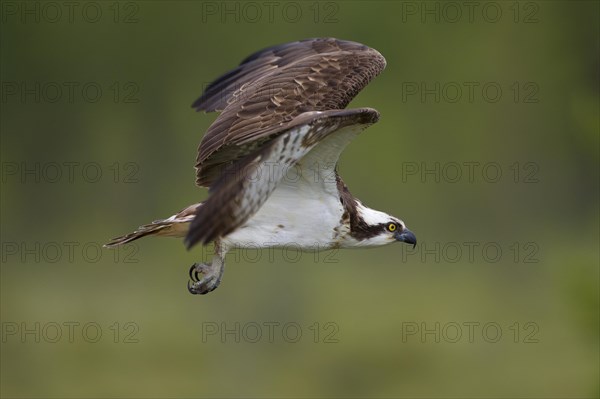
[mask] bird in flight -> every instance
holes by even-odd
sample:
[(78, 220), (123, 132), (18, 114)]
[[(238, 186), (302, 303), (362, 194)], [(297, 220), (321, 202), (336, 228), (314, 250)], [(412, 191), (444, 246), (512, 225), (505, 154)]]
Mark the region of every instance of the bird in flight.
[(148, 235), (182, 237), (188, 249), (196, 245), (214, 243), (215, 253), (211, 263), (195, 263), (191, 268), (188, 289), (192, 294), (205, 294), (217, 288), (222, 278), (226, 253), (233, 248), (257, 248), (294, 246), (303, 250), (319, 250), (379, 246), (398, 241), (416, 245), (416, 237), (400, 219), (368, 207), (352, 195), (337, 172), (337, 162), (343, 149), (360, 133), (379, 119), (379, 112), (370, 108), (344, 109), (348, 104), (387, 65), (384, 57), (377, 51), (359, 43), (331, 38), (313, 38), (270, 47), (257, 52), (244, 59), (238, 67), (216, 79), (192, 105), (197, 111), (221, 112), (200, 142), (196, 164), (196, 185), (210, 189), (207, 201), (191, 205), (171, 217), (142, 226), (132, 233), (112, 239), (105, 247), (115, 247)]

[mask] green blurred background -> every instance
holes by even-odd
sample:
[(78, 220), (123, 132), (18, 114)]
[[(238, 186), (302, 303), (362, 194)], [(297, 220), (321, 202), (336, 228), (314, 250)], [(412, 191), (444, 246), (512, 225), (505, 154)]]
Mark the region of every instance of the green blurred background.
[[(599, 364), (598, 337), (599, 235), (599, 2), (481, 2), (470, 14), (468, 2), (379, 2), (375, 1), (268, 3), (168, 1), (74, 2), (72, 13), (65, 3), (3, 2), (1, 27), (2, 137), (1, 395), (9, 397), (598, 397)], [(362, 42), (380, 51), (388, 61), (387, 69), (354, 100), (350, 107), (370, 106), (380, 110), (382, 119), (346, 149), (339, 170), (354, 194), (371, 206), (403, 218), (420, 239), (415, 252), (403, 245), (315, 254), (246, 251), (230, 255), (222, 285), (210, 295), (194, 297), (185, 288), (189, 266), (203, 256), (198, 248), (188, 253), (178, 239), (145, 239), (118, 252), (98, 249), (104, 241), (205, 198), (206, 190), (195, 187), (193, 166), (197, 144), (216, 115), (197, 114), (189, 107), (208, 83), (254, 51), (273, 44), (322, 35)], [(467, 165), (474, 162), (475, 174), (470, 179)], [(420, 172), (438, 167), (440, 176)]]

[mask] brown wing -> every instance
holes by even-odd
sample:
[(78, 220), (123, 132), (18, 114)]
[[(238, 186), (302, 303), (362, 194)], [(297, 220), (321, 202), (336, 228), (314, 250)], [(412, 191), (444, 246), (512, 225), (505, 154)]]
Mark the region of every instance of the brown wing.
[(358, 45), (355, 43), (331, 39), (308, 39), (274, 46), (256, 52), (243, 60), (238, 67), (218, 78), (205, 88), (203, 95), (193, 103), (192, 107), (198, 111), (202, 110), (207, 112), (222, 111), (228, 104), (233, 95), (241, 89), (244, 85), (258, 80), (293, 62), (311, 55), (327, 52), (339, 51), (341, 45), (345, 48)]
[(196, 215), (190, 226), (185, 242), (188, 249), (199, 242), (205, 244), (227, 235), (243, 224), (259, 210), (268, 199), (287, 171), (328, 138), (341, 134), (348, 129), (357, 133), (379, 120), (379, 112), (369, 108), (337, 110), (321, 112), (308, 112), (296, 117), (282, 133), (226, 170), (220, 178), (211, 186), (209, 198), (196, 211)]
[(377, 51), (358, 43), (329, 38), (320, 38), (285, 44), (260, 51), (244, 60), (239, 67), (216, 80), (194, 104), (195, 109), (209, 111), (223, 109), (221, 114), (210, 127), (199, 146), (196, 166), (197, 172), (196, 184), (200, 186), (211, 186), (225, 169), (256, 150), (282, 132), (294, 118), (305, 112), (343, 109), (368, 82), (385, 68), (385, 59)]

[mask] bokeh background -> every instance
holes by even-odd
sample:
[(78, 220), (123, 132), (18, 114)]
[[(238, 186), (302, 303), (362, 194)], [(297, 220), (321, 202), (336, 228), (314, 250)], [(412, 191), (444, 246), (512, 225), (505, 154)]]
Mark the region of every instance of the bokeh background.
[[(273, 3), (158, 1), (55, 3), (2, 1), (1, 34), (1, 217), (2, 251), (0, 308), (2, 325), (0, 394), (4, 397), (258, 397), (598, 397), (599, 391), (598, 311), (599, 261), (599, 2), (482, 2), (473, 9), (466, 3), (352, 1)], [(248, 250), (229, 255), (223, 284), (210, 295), (194, 297), (185, 290), (189, 265), (208, 254), (196, 248), (188, 253), (177, 239), (146, 239), (119, 251), (98, 249), (108, 239), (206, 198), (206, 190), (193, 186), (196, 145), (216, 115), (196, 113), (189, 107), (208, 83), (254, 51), (277, 43), (325, 35), (362, 42), (380, 51), (388, 61), (387, 69), (354, 100), (351, 107), (370, 106), (379, 110), (383, 118), (345, 150), (339, 170), (354, 194), (371, 206), (401, 217), (417, 235), (420, 243), (414, 251), (401, 244), (376, 249), (304, 254)]]

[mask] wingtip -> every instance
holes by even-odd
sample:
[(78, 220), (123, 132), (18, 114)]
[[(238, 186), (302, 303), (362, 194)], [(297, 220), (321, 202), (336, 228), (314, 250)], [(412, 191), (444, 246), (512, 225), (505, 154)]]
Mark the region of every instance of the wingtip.
[(196, 112), (199, 112), (204, 111), (203, 106), (201, 99), (198, 99), (192, 103), (190, 107)]

